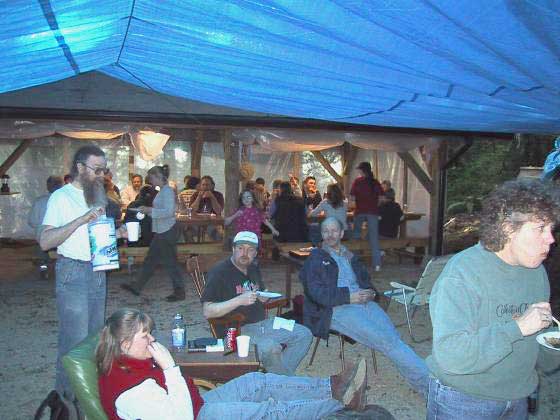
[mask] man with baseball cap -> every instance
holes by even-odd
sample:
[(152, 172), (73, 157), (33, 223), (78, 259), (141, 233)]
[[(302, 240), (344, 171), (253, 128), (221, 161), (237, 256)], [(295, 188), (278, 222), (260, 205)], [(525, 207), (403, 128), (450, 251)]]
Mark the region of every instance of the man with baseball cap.
[(203, 313), (206, 319), (221, 317), (231, 313), (242, 313), (245, 317), (242, 334), (251, 336), (251, 341), (257, 345), (259, 357), (268, 373), (294, 375), (297, 367), (306, 354), (312, 341), (312, 334), (306, 327), (296, 324), (292, 332), (284, 329), (272, 329), (273, 319), (266, 319), (264, 305), (267, 299), (257, 295), (257, 291), (265, 289), (258, 266), (253, 263), (258, 251), (258, 236), (252, 232), (242, 231), (237, 234), (234, 239), (232, 256), (220, 262), (209, 271), (206, 286), (201, 298), (203, 305)]

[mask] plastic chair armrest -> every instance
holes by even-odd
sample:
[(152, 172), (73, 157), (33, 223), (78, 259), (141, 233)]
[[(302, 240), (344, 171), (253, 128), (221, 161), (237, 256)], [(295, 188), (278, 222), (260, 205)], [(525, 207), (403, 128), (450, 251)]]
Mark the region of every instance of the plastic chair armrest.
[(412, 292), (416, 292), (416, 289), (412, 287), (396, 282), (390, 282), (391, 287), (395, 288), (396, 289), (403, 289)]

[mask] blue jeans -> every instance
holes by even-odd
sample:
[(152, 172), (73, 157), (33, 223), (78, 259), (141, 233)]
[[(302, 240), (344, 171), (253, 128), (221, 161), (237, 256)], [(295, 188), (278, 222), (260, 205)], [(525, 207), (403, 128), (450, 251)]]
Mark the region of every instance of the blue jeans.
[[(311, 331), (306, 327), (296, 323), (292, 332), (283, 329), (273, 330), (273, 317), (259, 322), (242, 326), (241, 330), (242, 334), (251, 336), (251, 343), (257, 344), (258, 355), (263, 364), (264, 368), (270, 373), (293, 376), (298, 366), (307, 353), (313, 338)], [(281, 344), (285, 344), (286, 348), (283, 351)]]
[(400, 373), (416, 391), (425, 396), (427, 395), (428, 377), (429, 373), (425, 362), (407, 344), (403, 342), (387, 314), (374, 302), (369, 302), (365, 304), (348, 304), (334, 307), (331, 324), (331, 328), (348, 336), (360, 343), (381, 352), (392, 361)]
[(448, 386), (444, 385), (437, 379), (429, 377), (429, 389), (426, 418), (433, 420), (441, 419), (450, 420), (492, 420), (496, 419), (505, 420), (524, 420), (528, 418), (527, 398), (509, 401), (487, 400), (468, 395)]
[(263, 419), (318, 419), (342, 409), (342, 403), (332, 398), (329, 378), (289, 377), (272, 374), (254, 373), (249, 373), (226, 383), (208, 392), (203, 394), (204, 404), (197, 418), (201, 420), (210, 419), (250, 419), (254, 420)]
[(381, 258), (378, 229), (379, 219), (378, 215), (370, 214), (359, 214), (354, 216), (354, 222), (353, 239), (361, 239), (361, 230), (363, 223), (367, 221), (368, 227), (368, 239), (370, 246), (372, 254), (372, 263), (373, 267), (381, 265)]
[(59, 326), (58, 337), (58, 348), (56, 372), (56, 389), (60, 395), (66, 394), (69, 399), (73, 399), (73, 392), (62, 366), (61, 360), (64, 355), (89, 335), (100, 330), (104, 326), (106, 303), (106, 277), (104, 271), (94, 272), (90, 263), (59, 256), (56, 265), (56, 302)]

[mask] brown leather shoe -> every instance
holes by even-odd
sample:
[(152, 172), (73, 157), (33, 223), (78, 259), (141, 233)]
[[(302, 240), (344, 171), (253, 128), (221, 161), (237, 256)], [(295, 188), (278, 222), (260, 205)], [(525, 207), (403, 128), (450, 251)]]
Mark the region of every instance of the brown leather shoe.
[(365, 392), (367, 383), (367, 365), (365, 359), (361, 358), (358, 363), (346, 369), (337, 375), (331, 376), (331, 391), (333, 398), (338, 400), (346, 407), (352, 410), (360, 411), (364, 409), (366, 402)]

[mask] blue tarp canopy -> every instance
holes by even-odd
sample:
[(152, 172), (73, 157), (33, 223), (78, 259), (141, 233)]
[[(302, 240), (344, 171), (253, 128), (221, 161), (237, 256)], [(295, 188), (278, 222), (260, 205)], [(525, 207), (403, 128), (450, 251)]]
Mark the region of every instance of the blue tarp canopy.
[(155, 91), (213, 104), (263, 113), (370, 125), (475, 131), (560, 133), (560, 1), (486, 0), (439, 1), (401, 0), (364, 1), (326, 0), (244, 1), (178, 0), (11, 0), (0, 2), (0, 93), (7, 92), (56, 81), (93, 70)]

